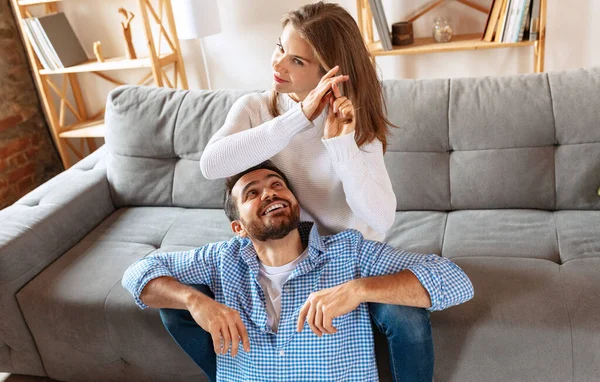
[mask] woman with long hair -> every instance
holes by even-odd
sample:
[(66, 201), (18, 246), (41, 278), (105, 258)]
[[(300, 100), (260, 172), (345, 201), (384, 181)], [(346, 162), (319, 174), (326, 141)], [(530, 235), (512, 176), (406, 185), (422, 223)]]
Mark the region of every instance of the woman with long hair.
[[(273, 88), (269, 91), (245, 95), (235, 102), (228, 114), (224, 125), (209, 141), (200, 161), (202, 173), (207, 178), (212, 179), (232, 176), (269, 159), (286, 174), (302, 209), (301, 220), (314, 222), (321, 234), (334, 234), (349, 228), (359, 230), (366, 239), (382, 241), (395, 219), (396, 200), (384, 161), (389, 123), (386, 116), (382, 87), (356, 22), (345, 9), (336, 4), (319, 2), (306, 5), (285, 15), (282, 20), (283, 31), (276, 43), (271, 62), (273, 73)], [(433, 371), (433, 349), (428, 312), (424, 309), (383, 304), (369, 304), (373, 322), (388, 340), (392, 373), (396, 381), (431, 380)], [(211, 337), (207, 334), (205, 349), (200, 349), (198, 342), (203, 330), (193, 323), (181, 324), (185, 314), (161, 309), (161, 315), (169, 332), (210, 378), (214, 379), (215, 359)], [(211, 294), (207, 287), (196, 286), (205, 293)]]

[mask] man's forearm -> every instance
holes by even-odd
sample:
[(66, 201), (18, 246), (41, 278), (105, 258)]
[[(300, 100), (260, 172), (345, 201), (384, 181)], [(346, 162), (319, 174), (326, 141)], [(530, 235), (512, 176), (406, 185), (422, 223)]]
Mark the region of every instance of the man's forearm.
[(410, 270), (404, 270), (398, 273), (389, 275), (371, 277), (353, 280), (356, 285), (358, 293), (362, 302), (371, 302), (427, 308), (431, 308), (431, 300), (428, 292), (423, 286), (417, 277)]
[(189, 286), (181, 283), (174, 278), (168, 276), (164, 276), (153, 279), (146, 284), (140, 295), (142, 302), (150, 307), (157, 308), (188, 309), (188, 302), (192, 296), (200, 299), (205, 298), (210, 299), (209, 297)]

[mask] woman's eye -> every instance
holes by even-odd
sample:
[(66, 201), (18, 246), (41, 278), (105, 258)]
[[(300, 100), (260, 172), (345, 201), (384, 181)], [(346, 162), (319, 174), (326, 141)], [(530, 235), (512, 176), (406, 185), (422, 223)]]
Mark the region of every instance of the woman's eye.
[(294, 59), (294, 62), (299, 65), (302, 66), (304, 65), (302, 61), (298, 59)]
[(279, 50), (279, 51), (283, 53), (283, 46), (280, 44), (278, 43), (276, 44)]

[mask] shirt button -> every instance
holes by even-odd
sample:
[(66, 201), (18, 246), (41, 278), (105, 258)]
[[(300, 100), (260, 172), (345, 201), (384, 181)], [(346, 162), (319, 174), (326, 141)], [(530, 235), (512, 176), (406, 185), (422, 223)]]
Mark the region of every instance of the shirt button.
[(279, 353), (280, 356), (284, 356), (285, 355), (285, 351), (284, 350), (280, 350)]

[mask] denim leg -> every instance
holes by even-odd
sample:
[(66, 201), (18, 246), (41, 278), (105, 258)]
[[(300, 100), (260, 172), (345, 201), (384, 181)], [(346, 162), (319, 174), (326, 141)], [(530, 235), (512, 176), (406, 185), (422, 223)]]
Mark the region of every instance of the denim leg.
[(369, 306), (371, 315), (376, 326), (387, 338), (390, 357), (390, 364), (393, 377), (395, 382), (429, 382), (433, 380), (434, 358), (434, 352), (429, 313), (427, 309), (388, 304), (370, 303)]
[[(216, 382), (216, 355), (214, 351), (212, 338), (210, 334), (200, 327), (195, 321), (188, 310), (170, 309), (159, 309), (161, 319), (165, 327), (175, 341), (186, 353), (203, 371), (211, 382)], [(214, 295), (206, 285), (197, 284), (192, 286), (197, 290), (214, 299)]]

